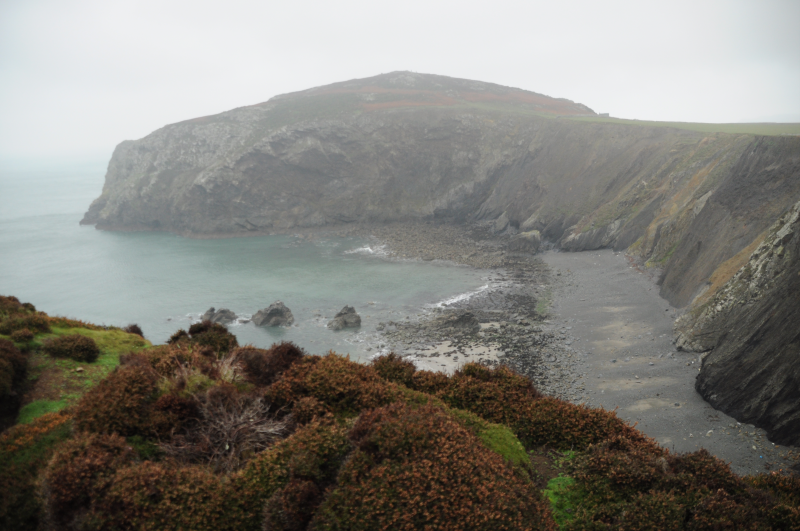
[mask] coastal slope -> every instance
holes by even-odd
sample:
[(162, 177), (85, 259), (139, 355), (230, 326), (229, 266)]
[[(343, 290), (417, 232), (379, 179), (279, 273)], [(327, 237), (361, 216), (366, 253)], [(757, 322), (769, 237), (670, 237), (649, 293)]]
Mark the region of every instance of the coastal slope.
[[(751, 252), (763, 242), (771, 226), (800, 199), (800, 137), (699, 132), (686, 128), (600, 121), (592, 110), (581, 104), (495, 84), (408, 72), (394, 72), (278, 96), (264, 103), (166, 126), (140, 140), (120, 143), (111, 158), (102, 194), (93, 202), (81, 223), (107, 230), (160, 230), (201, 237), (261, 234), (356, 224), (420, 221), (482, 224), (499, 236), (538, 231), (545, 243), (569, 252), (607, 248), (625, 251), (645, 267), (658, 272), (660, 295), (676, 307), (691, 309), (689, 319), (747, 264)], [(775, 347), (763, 350), (763, 363), (776, 373), (789, 374), (791, 360), (776, 353), (794, 341), (783, 328), (770, 336)], [(760, 320), (730, 316), (744, 334), (758, 334), (766, 324)], [(791, 291), (780, 284), (768, 299), (779, 305), (797, 306)], [(762, 413), (754, 423), (769, 430), (778, 429), (774, 419)], [(710, 398), (718, 385), (712, 378), (703, 389)], [(736, 391), (748, 402), (761, 391)], [(790, 401), (779, 407), (796, 410)]]

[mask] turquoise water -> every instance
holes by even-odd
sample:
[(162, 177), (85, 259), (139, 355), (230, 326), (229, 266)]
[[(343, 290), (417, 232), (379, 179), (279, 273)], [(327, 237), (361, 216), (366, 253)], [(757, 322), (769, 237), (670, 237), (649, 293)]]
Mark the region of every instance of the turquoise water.
[[(92, 167), (54, 172), (0, 170), (0, 294), (16, 296), (53, 315), (62, 315), (100, 324), (123, 326), (136, 322), (153, 343), (162, 343), (179, 328), (186, 328), (210, 307), (230, 309), (244, 319), (279, 299), (294, 313), (296, 326), (289, 328), (258, 328), (248, 322), (230, 325), (240, 342), (265, 347), (278, 340), (292, 340), (313, 354), (332, 349), (361, 360), (377, 352), (381, 344), (374, 327), (380, 321), (404, 319), (444, 300), (478, 289), (486, 283), (485, 274), (469, 268), (429, 262), (386, 260), (366, 240), (335, 238), (308, 241), (292, 235), (204, 240), (184, 238), (166, 233), (125, 233), (100, 231), (77, 224), (90, 203), (102, 190), (103, 168)], [(353, 305), (362, 317), (361, 330), (331, 332), (324, 325), (345, 305)]]

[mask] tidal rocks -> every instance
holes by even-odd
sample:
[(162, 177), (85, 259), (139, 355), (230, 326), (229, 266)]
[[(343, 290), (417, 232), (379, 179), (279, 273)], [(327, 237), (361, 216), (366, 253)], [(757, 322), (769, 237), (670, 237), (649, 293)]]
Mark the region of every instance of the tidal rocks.
[(328, 328), (334, 330), (340, 330), (346, 328), (357, 328), (361, 326), (361, 319), (354, 308), (351, 306), (345, 306), (341, 311), (336, 314), (334, 318), (327, 325)]
[(443, 332), (454, 331), (470, 333), (477, 333), (480, 329), (480, 323), (473, 313), (466, 311), (457, 311), (439, 317), (433, 320), (430, 327), (437, 328)]
[(533, 253), (537, 252), (541, 244), (541, 233), (537, 230), (533, 230), (518, 234), (509, 241), (508, 246), (508, 250), (515, 252), (528, 252)]
[(280, 301), (276, 301), (266, 308), (258, 311), (252, 318), (253, 323), (257, 326), (290, 326), (294, 323), (294, 318), (291, 310)]
[(226, 309), (215, 310), (215, 308), (211, 307), (202, 315), (202, 320), (225, 325), (236, 320), (238, 316), (233, 311)]

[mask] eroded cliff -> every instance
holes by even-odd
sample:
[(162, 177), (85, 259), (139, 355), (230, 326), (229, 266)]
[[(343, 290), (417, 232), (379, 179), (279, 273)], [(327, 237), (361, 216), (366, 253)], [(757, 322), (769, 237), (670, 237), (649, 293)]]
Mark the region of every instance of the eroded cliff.
[[(113, 153), (102, 195), (91, 205), (82, 222), (102, 229), (165, 230), (196, 236), (253, 234), (350, 223), (377, 223), (412, 220), (493, 222), (494, 231), (505, 233), (538, 231), (542, 239), (564, 250), (623, 249), (660, 274), (661, 295), (678, 307), (700, 308), (741, 269), (777, 219), (800, 198), (800, 138), (705, 133), (673, 128), (574, 120), (569, 117), (595, 115), (582, 104), (491, 84), (402, 71), (277, 97), (265, 103), (167, 126), (140, 140), (122, 142)], [(789, 362), (773, 348), (762, 355), (777, 358), (770, 370)], [(798, 306), (784, 289), (768, 299)], [(754, 333), (766, 324), (756, 319), (741, 325)], [(779, 334), (781, 346), (790, 339)]]

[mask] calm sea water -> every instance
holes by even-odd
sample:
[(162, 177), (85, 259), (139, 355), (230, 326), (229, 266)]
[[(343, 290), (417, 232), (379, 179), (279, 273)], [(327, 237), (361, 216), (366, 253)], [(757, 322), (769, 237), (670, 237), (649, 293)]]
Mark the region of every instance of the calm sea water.
[[(264, 348), (279, 340), (292, 340), (313, 354), (332, 349), (360, 360), (372, 355), (381, 347), (375, 328), (378, 322), (413, 317), (431, 306), (480, 289), (488, 283), (484, 272), (435, 262), (389, 261), (367, 241), (341, 238), (307, 241), (292, 235), (204, 240), (184, 238), (166, 233), (122, 233), (98, 231), (78, 224), (84, 211), (102, 189), (104, 169), (101, 165), (55, 171), (0, 170), (0, 294), (13, 295), (52, 315), (61, 315), (101, 324), (121, 326), (136, 322), (153, 343), (162, 343), (179, 328), (186, 328), (210, 307), (230, 309), (244, 319), (277, 300), (283, 301), (295, 315), (295, 326), (288, 328), (259, 328), (247, 322), (230, 325), (241, 344), (250, 343)], [(332, 332), (324, 326), (345, 304), (354, 306), (362, 317), (361, 330)]]

